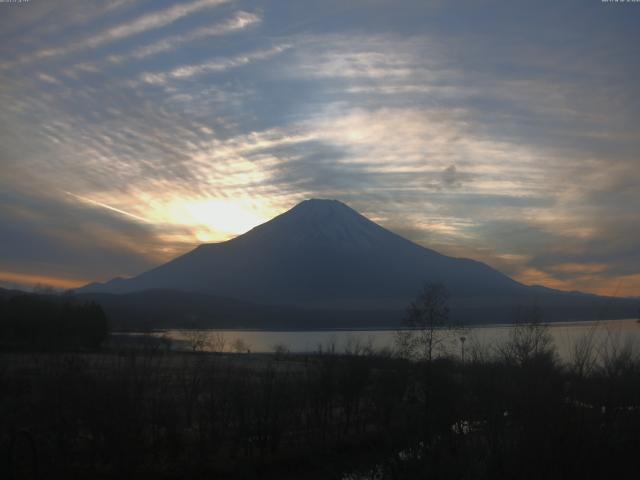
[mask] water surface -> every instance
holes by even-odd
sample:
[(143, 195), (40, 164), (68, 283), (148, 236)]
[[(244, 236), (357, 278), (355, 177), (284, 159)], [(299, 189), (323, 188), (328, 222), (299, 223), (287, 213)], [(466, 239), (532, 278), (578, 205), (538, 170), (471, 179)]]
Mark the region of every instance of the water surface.
[[(196, 349), (207, 351), (249, 351), (255, 353), (266, 353), (278, 350), (299, 353), (311, 353), (321, 351), (334, 351), (338, 353), (367, 349), (394, 349), (396, 330), (342, 330), (296, 331), (225, 330), (175, 330), (155, 332), (154, 336), (163, 335), (172, 341), (173, 349), (191, 349), (197, 344)], [(591, 339), (596, 349), (631, 348), (637, 354), (640, 350), (640, 323), (636, 319), (553, 323), (547, 326), (559, 355), (564, 360), (570, 360), (573, 348), (577, 342)], [(447, 337), (446, 346), (442, 349), (448, 354), (462, 356), (462, 343), (467, 355), (477, 348), (489, 351), (507, 340), (515, 325), (487, 325), (469, 328), (463, 331), (443, 332)], [(466, 338), (463, 343), (461, 337)]]

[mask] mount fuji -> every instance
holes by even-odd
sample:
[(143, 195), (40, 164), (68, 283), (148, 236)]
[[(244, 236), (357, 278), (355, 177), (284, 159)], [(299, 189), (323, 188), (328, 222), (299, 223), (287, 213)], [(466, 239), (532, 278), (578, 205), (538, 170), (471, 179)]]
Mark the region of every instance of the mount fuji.
[(500, 321), (495, 312), (536, 301), (568, 314), (577, 306), (586, 307), (601, 297), (556, 291), (540, 287), (525, 286), (483, 263), (469, 259), (449, 257), (414, 243), (378, 225), (339, 201), (314, 199), (304, 201), (288, 211), (238, 237), (221, 243), (204, 244), (165, 264), (129, 279), (115, 279), (103, 284), (92, 283), (79, 291), (83, 294), (98, 293), (134, 295), (138, 292), (157, 290), (186, 293), (238, 300), (253, 305), (339, 311), (387, 311), (396, 317), (427, 281), (444, 283), (452, 296), (452, 306), (467, 316), (475, 316), (481, 308), (493, 316), (485, 321)]

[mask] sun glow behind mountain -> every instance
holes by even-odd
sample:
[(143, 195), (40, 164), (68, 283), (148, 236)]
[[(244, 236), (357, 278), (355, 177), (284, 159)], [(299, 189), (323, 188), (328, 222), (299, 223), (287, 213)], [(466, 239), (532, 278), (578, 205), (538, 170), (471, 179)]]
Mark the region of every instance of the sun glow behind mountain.
[(166, 217), (167, 221), (177, 225), (182, 225), (190, 228), (199, 242), (210, 242), (224, 240), (245, 232), (269, 219), (264, 212), (246, 202), (217, 199), (210, 199), (190, 200), (174, 200), (166, 209), (157, 213), (162, 217)]
[(237, 236), (266, 221), (280, 211), (250, 199), (238, 199), (218, 198), (184, 194), (180, 192), (159, 192), (145, 192), (136, 198), (116, 195), (98, 200), (66, 192), (71, 197), (76, 201), (105, 210), (116, 215), (130, 218), (142, 224), (177, 231), (178, 235), (169, 233), (164, 235), (165, 241), (178, 240), (188, 244), (221, 241)]

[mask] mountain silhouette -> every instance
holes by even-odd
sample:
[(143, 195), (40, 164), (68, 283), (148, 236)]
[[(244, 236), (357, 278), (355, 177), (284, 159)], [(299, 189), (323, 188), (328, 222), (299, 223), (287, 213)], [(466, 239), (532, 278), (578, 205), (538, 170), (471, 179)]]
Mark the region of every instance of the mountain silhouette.
[(545, 321), (629, 318), (635, 315), (638, 301), (555, 290), (540, 286), (523, 285), (483, 263), (469, 259), (449, 257), (414, 243), (378, 225), (339, 201), (314, 199), (304, 201), (288, 211), (229, 241), (202, 245), (167, 263), (129, 279), (117, 278), (103, 284), (93, 282), (76, 292), (87, 299), (98, 301), (110, 317), (125, 328), (143, 324), (159, 327), (184, 326), (263, 328), (303, 328), (382, 327), (397, 326), (407, 305), (426, 282), (442, 282), (450, 292), (453, 319), (470, 324), (514, 322), (520, 310), (535, 304), (541, 307)]
[(527, 288), (483, 263), (468, 259), (449, 257), (414, 243), (378, 225), (339, 201), (313, 199), (302, 202), (286, 212), (236, 238), (223, 242), (203, 245), (165, 264), (130, 279), (115, 279), (104, 284), (92, 284), (84, 288), (83, 292), (126, 293), (152, 289), (167, 289), (211, 294), (263, 304), (336, 308), (394, 308), (406, 305), (425, 282), (443, 282), (454, 297), (491, 297), (517, 294)]

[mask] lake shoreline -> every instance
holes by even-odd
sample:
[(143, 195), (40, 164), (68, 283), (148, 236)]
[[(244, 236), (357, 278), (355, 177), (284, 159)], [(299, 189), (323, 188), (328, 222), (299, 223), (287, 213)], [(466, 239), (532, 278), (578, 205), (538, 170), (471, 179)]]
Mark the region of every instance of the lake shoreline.
[[(303, 328), (244, 328), (240, 327), (236, 328), (202, 328), (198, 327), (190, 328), (162, 328), (146, 330), (120, 330), (111, 332), (111, 335), (162, 333), (174, 331), (191, 331), (196, 330), (203, 331), (236, 332), (278, 332), (282, 333), (291, 332), (357, 332), (380, 331), (382, 332), (412, 330), (412, 329), (404, 326), (392, 327), (384, 327), (373, 326), (369, 327), (349, 327), (339, 328), (331, 327), (323, 329), (319, 328), (301, 329)], [(551, 327), (590, 326), (603, 323), (614, 322), (636, 322), (640, 329), (640, 323), (637, 319), (626, 318), (622, 319), (588, 320), (575, 320), (563, 321), (543, 322), (543, 325)], [(504, 328), (515, 327), (518, 323), (479, 323), (481, 324), (465, 325), (456, 328), (463, 330), (490, 328)]]
[[(144, 332), (113, 332), (110, 336), (110, 345), (130, 346), (147, 339), (175, 350), (201, 350), (215, 352), (233, 352), (272, 353), (276, 351), (303, 354), (333, 351), (337, 353), (355, 351), (394, 352), (397, 346), (397, 333), (400, 329), (347, 329), (303, 330), (214, 329), (161, 329)], [(633, 350), (640, 349), (640, 323), (633, 319), (620, 320), (588, 321), (572, 321), (543, 324), (552, 338), (560, 358), (566, 362), (571, 358), (577, 344), (588, 338), (600, 346), (612, 342), (622, 345), (629, 344)], [(439, 330), (447, 342), (441, 346), (441, 355), (462, 356), (463, 342), (468, 352), (475, 350), (491, 351), (509, 339), (517, 324), (488, 324), (462, 329)], [(410, 329), (401, 329), (407, 333)]]

